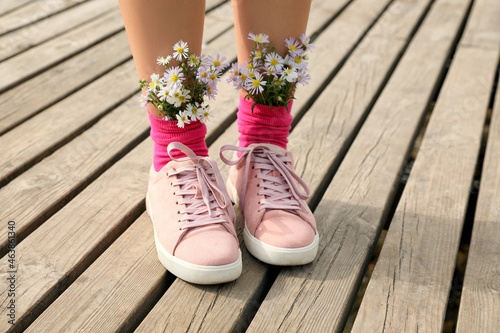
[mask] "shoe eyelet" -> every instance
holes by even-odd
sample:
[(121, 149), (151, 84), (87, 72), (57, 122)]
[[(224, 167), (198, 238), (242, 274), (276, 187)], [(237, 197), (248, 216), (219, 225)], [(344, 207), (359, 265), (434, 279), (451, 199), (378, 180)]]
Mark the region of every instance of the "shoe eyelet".
[(173, 186), (173, 182), (171, 182), (170, 185)]
[(175, 204), (178, 205), (178, 201), (176, 201)]
[(256, 186), (259, 187), (260, 187), (258, 183)]
[(180, 214), (180, 211), (177, 211), (177, 214)]
[(251, 169), (255, 169), (255, 167), (253, 165)]

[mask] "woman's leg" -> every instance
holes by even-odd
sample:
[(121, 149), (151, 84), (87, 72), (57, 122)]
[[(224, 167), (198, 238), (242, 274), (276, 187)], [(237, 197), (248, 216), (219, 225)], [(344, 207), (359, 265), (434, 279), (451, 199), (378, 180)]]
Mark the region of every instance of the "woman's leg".
[[(290, 37), (298, 39), (300, 35), (305, 33), (307, 24), (311, 0), (232, 0), (238, 56), (238, 62), (250, 61), (250, 53), (254, 46), (254, 42), (248, 39), (249, 32), (256, 34), (263, 33), (269, 36), (270, 45), (275, 47), (278, 54), (284, 58), (288, 50), (285, 44), (285, 39)], [(238, 117), (238, 125), (240, 134), (239, 145), (245, 147), (253, 143), (271, 143), (286, 149), (287, 137), (291, 127), (292, 117), (290, 113), (291, 103), (288, 104), (288, 109), (283, 107), (279, 108), (260, 107), (252, 109), (253, 101), (243, 99), (244, 93), (240, 98)]]
[[(181, 39), (188, 43), (190, 52), (200, 56), (203, 35), (205, 4), (205, 0), (119, 0), (119, 4), (139, 78), (149, 80), (150, 75), (154, 73), (160, 73), (164, 71), (163, 66), (157, 64), (156, 59), (160, 56), (167, 56), (173, 52), (173, 45)], [(150, 113), (158, 117), (158, 110), (149, 104), (148, 109)], [(175, 60), (171, 60), (171, 64), (175, 64)]]
[[(293, 160), (286, 150), (287, 138), (291, 127), (292, 117), (290, 111), (292, 105), (291, 101), (285, 106), (254, 105), (253, 100), (246, 100), (242, 93), (238, 110), (239, 147), (225, 147), (221, 150), (233, 149), (239, 152), (239, 159), (229, 162), (224, 158), (225, 162), (233, 165), (229, 173), (228, 185), (231, 189), (231, 193), (238, 196), (240, 209), (243, 210), (245, 227), (243, 231), (244, 241), (247, 248), (255, 257), (270, 264), (279, 265), (301, 265), (313, 261), (317, 253), (319, 241), (314, 217), (305, 200), (309, 194), (307, 186), (293, 170)], [(297, 39), (305, 32), (311, 0), (232, 0), (239, 62), (249, 61), (251, 52), (255, 43), (247, 38), (250, 32), (257, 34), (263, 33), (269, 36), (270, 45), (275, 47), (278, 54), (284, 57), (288, 51), (284, 40), (290, 37)], [(304, 194), (296, 184), (300, 183), (305, 192)]]
[[(151, 136), (154, 142), (154, 162), (151, 170), (146, 202), (148, 212), (153, 222), (155, 233), (155, 240), (159, 259), (170, 272), (189, 282), (204, 284), (220, 283), (236, 279), (241, 273), (242, 267), (238, 241), (234, 227), (234, 212), (227, 195), (220, 199), (222, 191), (213, 187), (223, 188), (225, 184), (217, 182), (221, 177), (216, 165), (211, 159), (202, 157), (209, 154), (205, 143), (206, 125), (198, 121), (193, 121), (183, 128), (179, 128), (176, 121), (171, 121), (160, 118), (158, 110), (151, 103), (148, 107), (151, 129)], [(166, 57), (172, 54), (174, 44), (181, 40), (189, 44), (189, 52), (200, 56), (204, 21), (205, 0), (119, 0), (122, 14), (139, 78), (150, 81), (150, 75), (154, 73), (162, 75), (165, 69), (157, 63), (157, 57)], [(183, 162), (171, 161), (168, 150), (173, 158), (186, 157)], [(168, 66), (176, 66), (175, 62), (171, 61)]]
[(311, 0), (232, 0), (233, 12), (235, 24), (236, 37), (238, 57), (238, 62), (242, 63), (249, 60), (249, 56), (254, 44), (248, 37), (249, 32), (257, 33), (264, 33), (268, 35), (272, 46), (276, 46), (276, 51), (283, 57), (286, 53), (287, 49), (285, 45), (284, 40), (289, 37), (297, 38), (305, 32), (308, 20)]
[[(150, 75), (154, 73), (162, 75), (165, 69), (162, 65), (157, 64), (157, 57), (165, 57), (172, 54), (174, 44), (181, 40), (188, 43), (190, 53), (200, 55), (201, 51), (204, 21), (205, 5), (205, 0), (119, 0), (120, 8), (137, 70), (140, 79), (150, 80)], [(147, 106), (151, 125), (151, 137), (154, 142), (154, 150), (153, 163), (156, 172), (172, 161), (166, 149), (171, 142), (180, 142), (186, 145), (198, 155), (207, 157), (208, 151), (205, 143), (206, 125), (199, 122), (194, 122), (182, 128), (178, 128), (176, 122), (171, 122), (160, 118), (159, 112), (151, 103)], [(172, 152), (173, 157), (180, 157), (185, 156), (178, 149)], [(168, 65), (176, 67), (177, 61), (173, 58)]]

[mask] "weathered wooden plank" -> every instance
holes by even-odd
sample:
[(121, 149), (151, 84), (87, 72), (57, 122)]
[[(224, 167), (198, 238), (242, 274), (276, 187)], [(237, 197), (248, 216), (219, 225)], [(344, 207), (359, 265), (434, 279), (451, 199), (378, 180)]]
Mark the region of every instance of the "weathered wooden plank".
[[(16, 231), (18, 242), (22, 239), (40, 223), (76, 195), (76, 191), (86, 184), (109, 164), (117, 154), (129, 149), (130, 144), (147, 134), (149, 123), (145, 114), (138, 106), (137, 98), (135, 96), (104, 117), (100, 121), (54, 153), (38, 163), (4, 187), (0, 192), (0, 208), (2, 221), (16, 220)], [(6, 234), (0, 237), (0, 255), (5, 254), (7, 243)], [(131, 81), (136, 77), (132, 67), (131, 71)]]
[(31, 117), (47, 107), (54, 104), (73, 92), (97, 78), (114, 67), (127, 60), (131, 55), (125, 32), (121, 32), (105, 41), (60, 64), (24, 83), (0, 95), (0, 107), (3, 111), (0, 115), (0, 134), (4, 134), (8, 130)]
[[(394, 188), (419, 124), (447, 58), (454, 38), (465, 15), (468, 1), (455, 1), (445, 0), (435, 2), (409, 46), (353, 142), (315, 212), (321, 238), (319, 255), (315, 262), (307, 266), (282, 269), (251, 324), (248, 332), (271, 331), (341, 331), (348, 314), (367, 260), (391, 203)], [(326, 141), (336, 139), (333, 134), (310, 130), (308, 139), (309, 144), (327, 145)], [(390, 35), (390, 26), (374, 27), (374, 40), (385, 30)], [(400, 7), (395, 7), (395, 13), (389, 9), (388, 17), (398, 16), (399, 10), (409, 5), (403, 1)], [(338, 131), (343, 131), (341, 122)]]
[[(130, 311), (147, 307), (150, 299), (160, 297), (155, 295), (160, 291), (167, 278), (165, 269), (157, 259), (151, 222), (147, 214), (143, 213), (87, 270), (51, 305), (47, 311), (43, 312), (25, 332), (116, 332), (125, 329), (129, 331), (131, 322), (136, 322), (135, 311)], [(149, 283), (152, 276), (157, 277), (154, 283)]]
[(36, 74), (53, 65), (64, 60), (98, 42), (123, 29), (123, 22), (119, 10), (116, 10), (99, 17), (47, 42), (33, 48), (14, 57), (0, 63), (0, 75), (2, 78), (0, 85), (0, 91), (6, 90)]
[(221, 34), (225, 32), (230, 29), (233, 25), (232, 13), (232, 9), (231, 2), (225, 2), (225, 3), (217, 7), (213, 10), (209, 12), (209, 14), (205, 16), (205, 21), (204, 25), (205, 27), (203, 35), (203, 46), (205, 47), (208, 43), (212, 41)]
[[(483, 127), (496, 68), (500, 52), (499, 44), (494, 49), (476, 48), (461, 44), (458, 48), (434, 109), (414, 165), (393, 219), (353, 327), (353, 332), (364, 332), (368, 330), (399, 332), (438, 332), (442, 331), (461, 233), (480, 145)], [(471, 22), (487, 19), (473, 11), (470, 18)], [(486, 5), (487, 1), (476, 1), (473, 6)], [(495, 29), (500, 32), (500, 24)]]
[[(0, 193), (0, 210), (4, 218), (18, 221), (17, 228), (18, 237), (23, 238), (26, 232), (33, 229), (35, 225), (65, 202), (69, 201), (68, 195), (87, 182), (87, 179), (107, 165), (114, 155), (118, 153), (139, 137), (147, 130), (149, 123), (143, 111), (139, 109), (137, 100), (139, 96), (133, 96), (128, 101), (72, 142), (63, 147), (50, 156), (4, 187)], [(215, 132), (220, 132), (225, 120), (230, 117), (233, 111), (228, 100), (237, 100), (237, 92), (228, 89), (227, 95), (223, 94), (216, 100), (209, 103), (213, 109), (217, 110), (215, 120), (208, 123), (208, 135), (213, 137)], [(116, 81), (116, 71), (128, 79), (121, 84), (127, 84), (119, 90), (132, 92), (137, 91), (135, 69), (131, 61), (102, 78), (104, 86), (111, 85)], [(204, 52), (211, 54), (218, 52), (235, 55), (234, 42), (234, 31), (227, 31), (205, 47)], [(40, 123), (47, 123), (47, 131), (54, 131), (53, 122), (54, 114), (44, 114), (38, 116), (33, 126), (40, 127)], [(5, 252), (7, 238), (0, 235), (0, 253)], [(56, 135), (51, 136), (53, 144), (64, 138), (58, 135), (69, 133), (59, 130)], [(86, 102), (89, 97), (84, 93), (77, 99)], [(79, 121), (75, 121), (76, 125), (83, 125), (83, 120), (80, 116)], [(62, 107), (57, 115), (62, 117), (62, 112), (68, 112)], [(39, 154), (40, 150), (35, 148), (31, 153), (35, 155)], [(207, 32), (214, 34), (212, 27), (207, 27)], [(30, 200), (30, 206), (26, 208), (26, 200)], [(78, 165), (78, 172), (73, 171)], [(77, 104), (70, 101), (69, 105)]]
[[(4, 180), (42, 156), (51, 152), (57, 144), (69, 138), (81, 128), (93, 122), (97, 118), (103, 115), (111, 108), (129, 97), (138, 90), (137, 85), (137, 79), (134, 64), (130, 61), (112, 70), (108, 75), (102, 77), (70, 96), (0, 137), (0, 154), (4, 157), (0, 163), (0, 180)], [(120, 36), (125, 39), (125, 34)]]
[[(16, 246), (18, 264), (17, 271), (16, 313), (17, 321), (16, 329), (21, 330), (34, 319), (36, 315), (55, 299), (67, 286), (74, 279), (121, 233), (144, 208), (144, 196), (147, 186), (147, 179), (152, 153), (152, 141), (147, 139), (109, 169), (57, 213), (40, 226), (37, 230)], [(0, 299), (1, 308), (0, 315), (6, 317), (6, 305), (9, 300), (6, 291), (6, 282), (2, 281)], [(7, 255), (0, 260), (2, 264), (0, 271), (4, 277), (7, 269)], [(5, 331), (12, 327), (3, 319), (0, 323), (0, 330)]]
[(0, 35), (2, 35), (26, 25), (44, 18), (77, 5), (87, 0), (47, 0), (43, 1), (32, 1), (21, 7), (12, 11), (1, 17), (0, 31)]
[(107, 0), (90, 0), (79, 6), (71, 8), (65, 11), (17, 30), (6, 35), (0, 36), (0, 60), (3, 60), (19, 53), (29, 48), (37, 45), (43, 42), (94, 18), (105, 13), (109, 10), (118, 6), (117, 1)]
[(481, 179), (479, 195), (477, 204), (471, 241), (468, 257), (464, 283), (462, 291), (457, 327), (457, 332), (463, 333), (472, 332), (494, 332), (500, 330), (500, 319), (499, 315), (500, 303), (500, 211), (499, 207), (500, 197), (500, 90), (498, 87), (495, 101), (495, 105), (489, 130), (488, 141)]
[(24, 5), (33, 0), (4, 0), (0, 2), (0, 15), (3, 15)]
[(228, 2), (228, 0), (205, 0), (205, 4), (206, 10), (207, 12), (213, 10), (222, 4)]
[[(244, 249), (243, 258), (245, 265), (243, 274), (236, 282), (218, 287), (195, 287), (177, 279), (137, 329), (139, 331), (149, 332), (162, 330), (166, 327), (175, 327), (181, 330), (198, 330), (223, 332), (238, 329), (248, 326), (248, 319), (244, 315), (257, 306), (256, 301), (261, 294), (270, 273), (269, 269), (250, 255)], [(347, 8), (337, 19), (316, 41), (317, 47), (311, 57), (318, 54), (326, 54), (326, 49), (330, 49), (331, 43), (335, 36), (344, 40), (347, 46), (349, 37), (353, 44), (362, 32), (362, 27), (357, 30), (351, 30), (350, 34), (341, 36), (337, 32), (345, 25), (351, 24), (354, 20), (354, 16), (359, 16), (361, 22), (368, 26), (384, 7), (385, 2), (360, 2)], [(325, 73), (325, 64), (311, 59), (311, 69), (321, 67)], [(234, 140), (238, 136), (230, 137), (227, 130), (221, 137), (225, 142)], [(334, 58), (340, 63), (342, 57), (340, 52), (346, 52), (350, 49), (347, 47), (338, 51)], [(318, 81), (314, 83), (318, 87), (328, 74), (324, 74), (312, 79)], [(200, 302), (184, 302), (174, 295), (183, 295), (183, 299), (200, 299)], [(219, 139), (210, 149), (210, 155), (216, 156), (219, 150), (214, 148), (221, 139)], [(336, 66), (337, 62), (333, 62), (328, 65), (331, 70)], [(307, 100), (311, 95), (304, 94), (302, 99)], [(311, 184), (314, 191), (320, 184)], [(310, 94), (315, 92), (311, 89)], [(291, 138), (293, 141), (293, 132)]]
[[(497, 80), (495, 103), (488, 133), (488, 141), (483, 166), (479, 193), (474, 220), (473, 229), (460, 305), (457, 327), (457, 332), (461, 333), (472, 332), (494, 332), (500, 330), (500, 317), (498, 309), (500, 308), (500, 211), (499, 206), (500, 190), (500, 91)], [(471, 20), (468, 24), (467, 29), (461, 42), (463, 48), (494, 50), (500, 48), (500, 3), (493, 1), (481, 1), (473, 6), (473, 15), (482, 19)], [(476, 105), (478, 96), (482, 101), (488, 93), (491, 86), (488, 81), (481, 81), (471, 92), (473, 97), (466, 100), (471, 107)]]

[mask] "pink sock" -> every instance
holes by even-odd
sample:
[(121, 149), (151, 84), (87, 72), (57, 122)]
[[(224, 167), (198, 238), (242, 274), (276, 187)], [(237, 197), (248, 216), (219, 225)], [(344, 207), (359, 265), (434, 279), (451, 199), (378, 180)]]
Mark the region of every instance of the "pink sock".
[[(208, 149), (205, 142), (205, 136), (207, 132), (206, 125), (198, 121), (186, 124), (184, 128), (179, 128), (177, 125), (177, 121), (168, 121), (154, 116), (148, 111), (151, 128), (150, 134), (152, 139), (154, 142), (154, 154), (153, 159), (154, 167), (157, 172), (167, 164), (171, 159), (167, 151), (167, 146), (172, 142), (180, 142), (189, 147), (197, 156), (208, 156)], [(175, 158), (186, 157), (183, 153), (178, 150), (172, 150), (171, 155)]]
[(244, 99), (241, 95), (237, 116), (237, 121), (238, 129), (240, 134), (239, 139), (239, 146), (246, 147), (251, 144), (256, 143), (270, 143), (286, 149), (288, 141), (287, 137), (291, 128), (291, 123), (293, 118), (290, 112), (293, 101), (288, 102), (288, 111), (284, 106), (274, 107), (258, 104), (252, 110), (253, 100)]

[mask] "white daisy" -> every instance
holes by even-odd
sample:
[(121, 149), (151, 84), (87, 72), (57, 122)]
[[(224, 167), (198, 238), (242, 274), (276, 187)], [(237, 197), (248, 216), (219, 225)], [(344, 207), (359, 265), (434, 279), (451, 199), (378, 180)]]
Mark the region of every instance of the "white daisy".
[(283, 67), (283, 58), (276, 53), (277, 52), (273, 52), (271, 53), (266, 55), (265, 59), (265, 63), (266, 69), (270, 69), (269, 68), (273, 71), (280, 71)]
[(213, 71), (210, 71), (208, 77), (208, 81), (206, 81), (210, 84), (216, 84), (219, 80), (220, 72), (217, 70)]
[(211, 116), (212, 116), (211, 111), (209, 106), (207, 104), (201, 111), (200, 118), (200, 122), (205, 123), (209, 121)]
[(226, 82), (231, 83), (229, 82), (233, 82), (238, 79), (239, 75), (240, 75), (237, 62), (236, 64), (235, 62), (228, 71), (228, 74), (226, 78)]
[(189, 91), (187, 90), (181, 90), (181, 93), (178, 99), (181, 104), (185, 104), (186, 103), (190, 100), (191, 96), (189, 95)]
[(255, 42), (260, 44), (265, 43), (269, 43), (269, 36), (265, 34), (260, 34), (256, 35), (250, 32), (249, 35), (248, 39), (249, 39)]
[(210, 73), (208, 69), (206, 67), (202, 66), (203, 67), (198, 68), (197, 79), (203, 82), (207, 83), (209, 80)]
[(190, 54), (188, 61), (188, 65), (191, 67), (196, 67), (201, 64), (201, 62), (200, 58), (193, 54), (191, 56)]
[(175, 52), (173, 53), (173, 57), (177, 60), (181, 61), (183, 57), (184, 58), (187, 58), (187, 54), (189, 50), (188, 44), (185, 42), (184, 42), (181, 40), (175, 44), (173, 48)]
[(293, 68), (288, 68), (283, 71), (283, 73), (281, 79), (283, 79), (291, 83), (296, 82), (298, 76), (297, 71)]
[(139, 100), (141, 104), (140, 103), (140, 107), (147, 107), (147, 105), (150, 100), (147, 95), (144, 95), (142, 94)]
[(222, 70), (230, 64), (225, 64), (224, 61), (228, 58), (224, 57), (220, 57), (220, 56), (218, 53), (216, 57), (208, 56), (208, 60), (211, 66), (215, 66), (213, 67), (217, 70)]
[(311, 78), (311, 76), (309, 74), (305, 73), (299, 73), (297, 79), (297, 83), (299, 83), (303, 85), (307, 85), (309, 82)]
[(186, 112), (185, 111), (181, 111), (182, 112), (178, 112), (180, 113), (176, 115), (177, 122), (178, 122), (177, 124), (179, 128), (184, 128), (185, 124), (190, 124), (190, 121), (188, 117)]
[(297, 55), (301, 55), (303, 52), (303, 50), (300, 45), (298, 41), (291, 37), (285, 40), (285, 44), (289, 51), (289, 53), (293, 56)]
[(265, 86), (267, 82), (263, 80), (263, 79), (260, 73), (256, 72), (255, 74), (254, 72), (253, 78), (248, 78), (247, 83), (247, 89), (248, 87), (250, 93), (253, 94), (257, 94), (263, 92), (264, 88), (263, 87)]
[(303, 56), (298, 56), (296, 55), (293, 59), (294, 63), (294, 67), (298, 69), (301, 69), (307, 67), (308, 63), (305, 61)]
[(160, 79), (158, 74), (153, 74), (149, 77), (151, 78), (151, 83), (149, 85), (149, 90), (154, 92), (154, 91), (156, 88), (160, 83), (159, 81)]
[(182, 103), (181, 102), (179, 98), (182, 94), (180, 89), (175, 89), (170, 92), (169, 96), (167, 96), (167, 101), (168, 103), (173, 105), (176, 107), (180, 107)]
[(171, 90), (166, 86), (161, 89), (158, 94), (158, 99), (159, 97), (160, 101), (166, 101), (169, 96), (170, 96)]
[(178, 66), (174, 68), (170, 68), (167, 72), (167, 74), (166, 79), (169, 86), (170, 87), (174, 89), (176, 88), (180, 88), (182, 85), (183, 80), (184, 82), (184, 74), (179, 66)]
[(215, 99), (216, 94), (217, 96), (217, 91), (216, 84), (214, 83), (209, 83), (206, 88), (205, 91), (206, 96), (210, 99)]
[(187, 114), (191, 121), (195, 121), (199, 119), (201, 116), (203, 112), (203, 109), (199, 107), (199, 104), (197, 103), (193, 103), (195, 104), (189, 104), (186, 109)]
[(158, 57), (157, 60), (157, 64), (160, 65), (167, 66), (169, 62), (172, 58), (171, 56), (167, 56), (166, 58), (164, 57)]
[(299, 38), (304, 46), (309, 50), (313, 49), (315, 46), (314, 44), (310, 42), (310, 38), (308, 38), (305, 34), (301, 34), (299, 37)]

